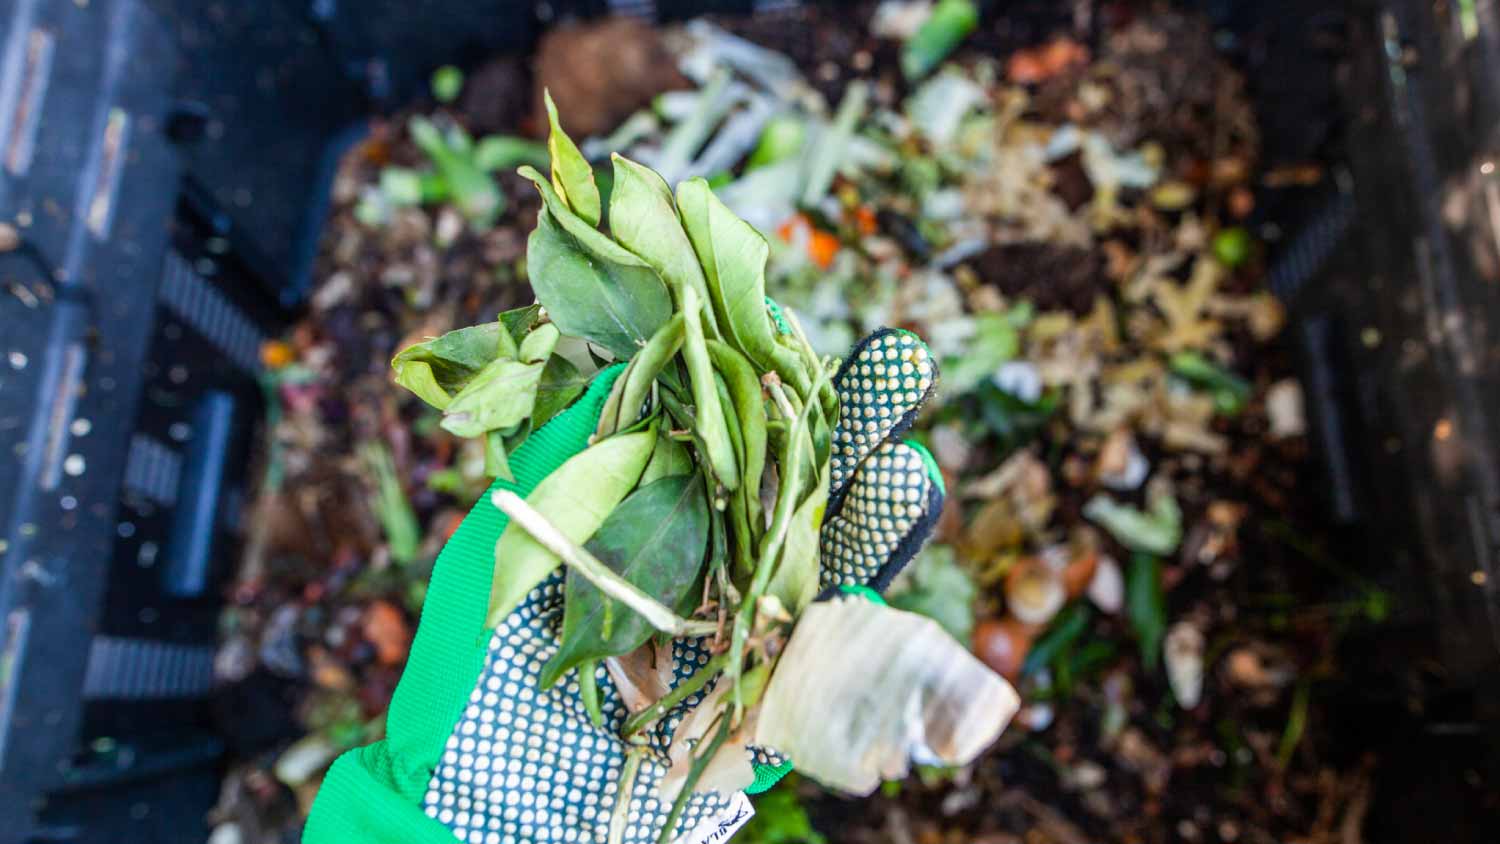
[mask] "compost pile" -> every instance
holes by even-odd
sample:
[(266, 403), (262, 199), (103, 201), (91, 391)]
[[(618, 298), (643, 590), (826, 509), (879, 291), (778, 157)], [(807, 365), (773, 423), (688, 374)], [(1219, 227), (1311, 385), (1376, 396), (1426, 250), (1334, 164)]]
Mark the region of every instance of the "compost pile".
[[(618, 150), (678, 184), (695, 178), (771, 243), (765, 289), (793, 316), (816, 355), (837, 356), (879, 326), (907, 327), (925, 337), (944, 372), (938, 394), (912, 432), (936, 455), (950, 495), (935, 540), (890, 590), (893, 605), (927, 615), (1018, 688), (1024, 705), (1013, 727), (987, 755), (960, 769), (924, 768), (863, 804), (834, 799), (795, 777), (762, 799), (742, 841), (1051, 842), (1356, 840), (1369, 797), (1368, 768), (1328, 761), (1316, 683), (1330, 675), (1340, 635), (1384, 618), (1386, 596), (1341, 566), (1311, 525), (1296, 490), (1310, 478), (1301, 393), (1278, 341), (1283, 312), (1263, 285), (1273, 225), (1256, 207), (1264, 189), (1321, 178), (1316, 166), (1264, 166), (1244, 81), (1215, 51), (1210, 28), (1190, 16), (1116, 10), (1096, 23), (1098, 38), (978, 28), (968, 2), (943, 0), (934, 6), (889, 3), (836, 19), (811, 10), (755, 21), (696, 22), (659, 32), (629, 21), (563, 29), (541, 45), (534, 83), (550, 87), (583, 155), (597, 162)], [(434, 556), (505, 462), (505, 436), (456, 436), (443, 414), (393, 384), (389, 363), (397, 351), (531, 304), (525, 238), (537, 225), (539, 194), (516, 167), (548, 168), (547, 118), (510, 59), (471, 74), (439, 71), (430, 101), (377, 126), (341, 165), (309, 316), (264, 352), (272, 409), (263, 476), (217, 667), (226, 685), (273, 676), (294, 706), (302, 737), (247, 756), (229, 777), (216, 821), (244, 841), (278, 840), (300, 826), (325, 766), (341, 751), (380, 737), (384, 710), (404, 664)], [(651, 73), (582, 79), (561, 59), (623, 43)], [(559, 396), (583, 388), (554, 371)]]

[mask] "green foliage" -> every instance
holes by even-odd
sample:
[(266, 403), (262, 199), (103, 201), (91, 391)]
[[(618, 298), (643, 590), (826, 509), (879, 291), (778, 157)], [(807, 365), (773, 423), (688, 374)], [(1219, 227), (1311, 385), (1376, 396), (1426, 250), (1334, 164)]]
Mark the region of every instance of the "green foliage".
[(1169, 363), (1172, 374), (1194, 386), (1208, 390), (1212, 393), (1216, 409), (1222, 413), (1233, 415), (1241, 411), (1251, 395), (1251, 385), (1242, 378), (1194, 351), (1184, 351), (1173, 355)]
[[(691, 592), (698, 578), (708, 540), (710, 518), (701, 475), (672, 475), (642, 486), (619, 503), (585, 547), (614, 572), (669, 607), (677, 604)], [(582, 662), (623, 655), (645, 643), (654, 631), (647, 621), (628, 608), (616, 603), (574, 570), (567, 576), (562, 633), (558, 651), (543, 669), (538, 682), (545, 689)]]
[[(538, 484), (526, 501), (568, 539), (578, 544), (587, 541), (636, 485), (655, 445), (656, 431), (648, 430), (609, 437), (574, 456)], [(497, 542), (496, 557), (505, 563), (495, 566), (491, 590), (489, 626), (496, 626), (521, 600), (559, 564), (559, 558), (520, 527), (511, 523)]]

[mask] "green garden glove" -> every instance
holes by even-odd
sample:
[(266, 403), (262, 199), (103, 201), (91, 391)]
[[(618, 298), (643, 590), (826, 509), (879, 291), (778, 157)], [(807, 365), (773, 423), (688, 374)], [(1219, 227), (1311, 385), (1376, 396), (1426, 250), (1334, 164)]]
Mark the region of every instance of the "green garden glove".
[[(451, 844), (454, 838), (474, 844), (605, 841), (628, 748), (618, 734), (628, 712), (606, 668), (595, 669), (604, 724), (594, 727), (585, 711), (573, 675), (544, 691), (536, 684), (542, 665), (555, 653), (563, 606), (563, 570), (546, 579), (493, 631), (485, 627), (495, 544), (508, 520), (484, 495), (437, 559), (410, 661), (391, 701), (385, 739), (341, 756), (326, 776), (305, 830), (305, 844), (373, 842)], [(861, 342), (834, 380), (842, 408), (832, 447), (830, 500), (822, 530), (823, 587), (866, 585), (882, 590), (921, 546), (941, 510), (944, 493), (934, 462), (920, 446), (899, 441), (936, 383), (936, 367), (924, 344), (909, 332), (884, 330)], [(525, 441), (511, 458), (515, 482), (497, 481), (493, 487), (524, 495), (586, 445), (622, 365), (602, 373), (576, 403)], [(666, 751), (678, 722), (707, 691), (695, 693), (641, 735), (649, 749), (635, 778), (623, 841), (635, 843), (655, 841), (672, 805), (657, 789), (667, 770)], [(749, 814), (742, 794), (693, 794), (675, 828), (677, 840), (701, 840), (709, 831), (730, 831)], [(673, 642), (675, 683), (691, 675), (709, 659), (708, 639)], [(769, 788), (791, 765), (769, 751), (754, 750), (756, 777), (751, 793)]]

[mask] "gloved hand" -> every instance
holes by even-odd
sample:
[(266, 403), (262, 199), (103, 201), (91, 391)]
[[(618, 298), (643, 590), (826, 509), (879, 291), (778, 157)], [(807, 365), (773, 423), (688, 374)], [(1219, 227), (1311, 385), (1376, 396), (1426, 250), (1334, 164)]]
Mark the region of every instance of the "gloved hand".
[[(409, 663), (391, 701), (385, 740), (346, 753), (329, 769), (303, 835), (305, 844), (380, 842), (450, 844), (455, 837), (470, 844), (605, 841), (628, 748), (619, 733), (627, 711), (613, 680), (602, 665), (596, 672), (604, 725), (591, 724), (572, 678), (541, 691), (536, 682), (541, 667), (556, 650), (562, 615), (564, 571), (555, 572), (493, 631), (484, 626), (496, 543), (508, 520), (485, 495), (442, 550), (435, 567)], [(883, 330), (857, 346), (833, 381), (842, 405), (831, 448), (831, 491), (820, 540), (823, 588), (863, 584), (882, 590), (921, 547), (940, 512), (945, 493), (935, 463), (921, 446), (899, 440), (936, 384), (937, 368), (923, 342), (907, 331)], [(584, 397), (524, 442), (511, 459), (515, 482), (497, 481), (493, 487), (527, 495), (542, 479), (587, 445), (618, 368), (596, 377)], [(636, 774), (623, 841), (654, 842), (672, 804), (657, 793), (676, 723), (707, 691), (693, 695), (641, 735), (650, 749)], [(675, 829), (680, 837), (728, 809), (739, 796), (708, 792), (693, 795)], [(707, 639), (673, 642), (675, 682), (681, 682), (709, 660)], [(767, 789), (791, 768), (789, 761), (757, 749), (753, 793)]]

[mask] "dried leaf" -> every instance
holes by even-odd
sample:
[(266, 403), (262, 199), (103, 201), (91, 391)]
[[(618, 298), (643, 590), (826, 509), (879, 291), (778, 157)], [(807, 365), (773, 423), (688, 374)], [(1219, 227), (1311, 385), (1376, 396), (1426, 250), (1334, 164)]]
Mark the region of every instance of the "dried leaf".
[(623, 702), (632, 714), (646, 709), (664, 697), (670, 690), (675, 674), (673, 667), (670, 646), (658, 650), (654, 642), (649, 641), (629, 653), (604, 660), (604, 664)]
[(754, 741), (787, 754), (802, 773), (829, 787), (855, 794), (869, 794), (885, 779), (898, 779), (906, 775), (912, 759), (921, 764), (965, 765), (995, 739), (1020, 706), (1014, 690), (929, 619), (861, 599), (841, 598), (812, 605), (803, 613), (764, 695)]
[(1205, 639), (1201, 631), (1191, 623), (1186, 621), (1175, 624), (1165, 638), (1164, 653), (1169, 683), (1174, 696), (1182, 708), (1190, 710), (1196, 707), (1201, 700), (1203, 688)]

